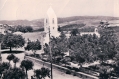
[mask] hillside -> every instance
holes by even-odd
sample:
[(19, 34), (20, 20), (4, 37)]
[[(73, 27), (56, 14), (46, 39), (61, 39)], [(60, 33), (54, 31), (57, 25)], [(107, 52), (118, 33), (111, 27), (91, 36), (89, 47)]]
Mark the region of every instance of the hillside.
[[(103, 20), (110, 21), (108, 22), (112, 21), (119, 20), (119, 17), (115, 17), (105, 16), (72, 16), (72, 17), (58, 18), (58, 23), (61, 27), (62, 26), (69, 24), (82, 24), (82, 23), (90, 26), (91, 25), (95, 25), (99, 24), (99, 21)], [(43, 19), (39, 19), (35, 20), (30, 20), (32, 21), (26, 20), (14, 20), (8, 21), (6, 20), (0, 21), (0, 24), (17, 25), (30, 26), (32, 26), (34, 28), (42, 28), (43, 26), (43, 22), (44, 24)]]

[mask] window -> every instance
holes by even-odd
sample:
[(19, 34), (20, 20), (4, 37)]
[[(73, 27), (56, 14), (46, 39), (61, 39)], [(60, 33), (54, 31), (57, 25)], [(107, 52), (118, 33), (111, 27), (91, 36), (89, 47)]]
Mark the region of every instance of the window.
[(54, 19), (53, 17), (52, 23), (54, 24)]
[(47, 24), (47, 20), (46, 18), (46, 22)]

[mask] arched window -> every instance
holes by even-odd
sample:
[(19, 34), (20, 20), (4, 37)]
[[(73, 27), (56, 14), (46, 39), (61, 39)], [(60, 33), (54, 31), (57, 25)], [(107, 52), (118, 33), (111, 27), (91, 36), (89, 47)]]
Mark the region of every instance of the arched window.
[(52, 23), (54, 24), (54, 19), (53, 17)]
[(46, 18), (46, 22), (47, 24), (47, 20)]

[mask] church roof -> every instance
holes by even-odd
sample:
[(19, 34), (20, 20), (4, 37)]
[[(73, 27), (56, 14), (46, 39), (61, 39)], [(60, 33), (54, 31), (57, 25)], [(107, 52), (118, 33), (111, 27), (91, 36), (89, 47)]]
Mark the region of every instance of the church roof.
[(48, 10), (47, 9), (47, 13), (48, 17), (55, 16), (56, 16), (56, 15), (52, 7), (50, 6)]

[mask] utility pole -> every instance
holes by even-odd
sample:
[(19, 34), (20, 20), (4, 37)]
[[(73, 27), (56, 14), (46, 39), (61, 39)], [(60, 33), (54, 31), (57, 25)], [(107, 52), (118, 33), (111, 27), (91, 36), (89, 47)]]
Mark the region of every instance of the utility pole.
[(51, 46), (50, 35), (51, 37), (50, 32), (50, 25), (49, 27), (49, 51), (50, 49), (49, 53), (50, 51), (50, 56), (51, 68), (51, 79), (53, 79), (52, 66), (52, 57)]
[(2, 59), (1, 52), (1, 42), (0, 44), (0, 63), (2, 63)]

